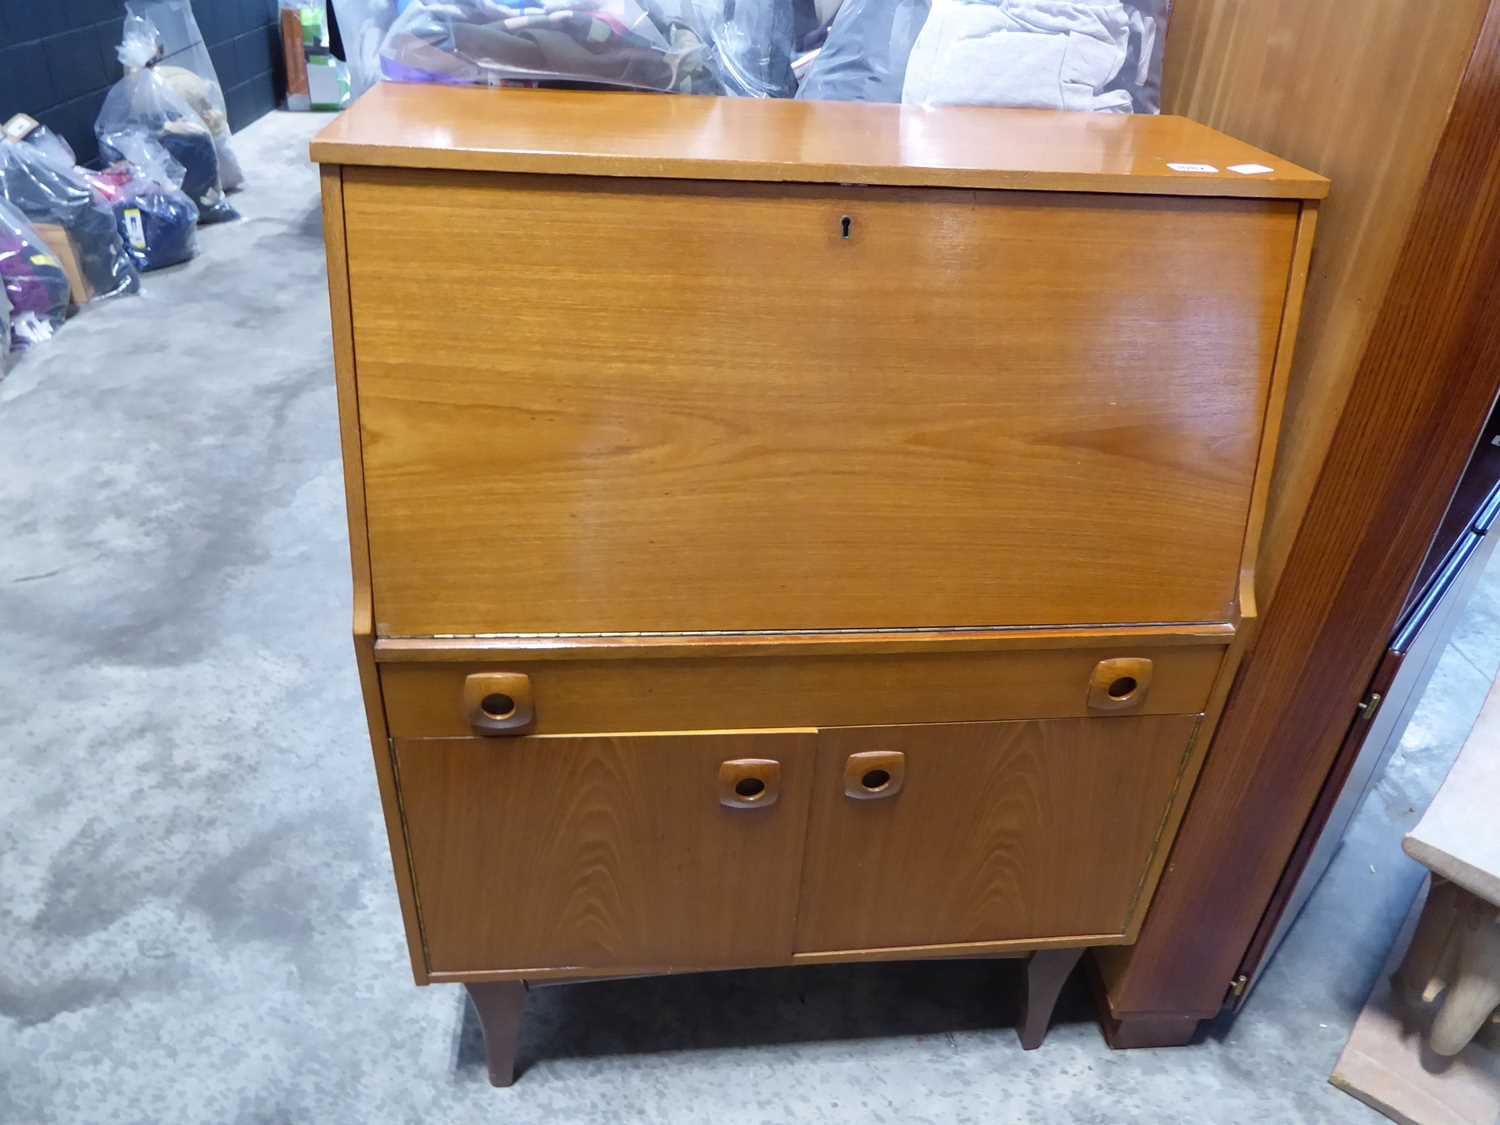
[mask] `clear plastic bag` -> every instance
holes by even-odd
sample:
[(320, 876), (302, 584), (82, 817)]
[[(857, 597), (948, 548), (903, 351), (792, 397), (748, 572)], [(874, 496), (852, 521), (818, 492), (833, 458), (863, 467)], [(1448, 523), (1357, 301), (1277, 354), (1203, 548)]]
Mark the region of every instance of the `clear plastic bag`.
[(902, 101), (925, 106), (976, 105), (1110, 112), (1159, 112), (1160, 65), (1168, 0), (932, 0), (931, 11), (914, 44), (907, 63)]
[[(694, 10), (688, 23), (711, 48), (714, 66), (726, 94), (768, 98), (791, 98), (798, 89), (792, 66), (797, 18), (793, 0), (689, 0)], [(666, 6), (662, 1), (643, 0), (647, 7)]]
[(245, 183), (241, 166), (233, 149), (224, 96), (213, 62), (198, 25), (189, 0), (126, 0), (127, 14), (145, 19), (157, 29), (163, 51), (156, 65), (156, 72), (196, 113), (211, 133), (219, 160), (219, 178), (224, 191), (236, 191)]
[(50, 338), (66, 319), (70, 306), (70, 282), (62, 266), (19, 210), (0, 200), (0, 284), (9, 307), (8, 330), (0, 340), (0, 352), (23, 349)]
[(723, 88), (692, 12), (684, 12), (682, 4), (631, 0), (541, 0), (504, 4), (494, 0), (411, 0), (392, 26), (380, 50), (383, 76), (397, 81), (497, 85), (561, 82), (680, 93), (722, 93)]
[(44, 125), (36, 124), (21, 139), (27, 144), (45, 153), (55, 163), (65, 166), (77, 166), (76, 155), (67, 141)]
[(55, 257), (72, 270), (77, 302), (139, 291), (139, 273), (126, 253), (110, 209), (97, 197), (78, 169), (61, 155), (67, 147), (39, 146), (22, 142), (0, 141), (0, 195), (21, 214)]
[(825, 43), (809, 67), (796, 96), (804, 100), (834, 100), (880, 102), (901, 102), (907, 63), (913, 45), (926, 20), (932, 0), (845, 0), (830, 26)]
[(101, 172), (88, 174), (92, 187), (111, 204), (125, 248), (142, 273), (186, 262), (197, 255), (197, 208), (190, 197), (179, 188), (186, 170), (155, 141), (137, 133), (120, 138), (126, 159)]
[(397, 15), (397, 0), (333, 0), (348, 63), (352, 98), (358, 98), (381, 79), (380, 49)]
[(169, 83), (157, 74), (153, 64), (161, 49), (155, 27), (147, 20), (135, 16), (127, 18), (119, 56), (127, 73), (108, 93), (95, 125), (102, 157), (111, 162), (127, 159), (126, 150), (132, 146), (131, 137), (142, 137), (155, 141), (185, 169), (181, 187), (198, 207), (200, 225), (237, 219), (239, 214), (228, 202), (223, 191), (217, 150), (210, 129)]

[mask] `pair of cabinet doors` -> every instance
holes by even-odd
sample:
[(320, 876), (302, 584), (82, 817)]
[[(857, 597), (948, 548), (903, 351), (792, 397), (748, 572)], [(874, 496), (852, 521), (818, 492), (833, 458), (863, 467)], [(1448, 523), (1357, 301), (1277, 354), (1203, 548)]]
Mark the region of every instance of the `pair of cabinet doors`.
[(950, 944), (1082, 938), (1099, 945), (1126, 940), (1198, 716), (1171, 715), (774, 731), (395, 740), (397, 771), (429, 967), (440, 973), (589, 968), (612, 972), (777, 964), (805, 955)]

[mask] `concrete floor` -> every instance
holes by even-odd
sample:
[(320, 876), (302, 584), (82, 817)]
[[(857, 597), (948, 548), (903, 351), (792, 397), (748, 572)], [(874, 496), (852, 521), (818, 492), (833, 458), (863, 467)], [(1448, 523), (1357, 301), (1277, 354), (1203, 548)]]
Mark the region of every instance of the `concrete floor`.
[[(1325, 1082), (1420, 876), (1398, 844), (1446, 769), (1500, 661), (1500, 569), (1490, 575), (1387, 776), (1242, 1018), (1185, 1050), (1109, 1053), (1075, 980), (1044, 1050), (1023, 1054), (1014, 1037), (1016, 970), (1009, 962), (809, 968), (545, 989), (531, 997), (519, 1085), (497, 1092), (486, 1084), (477, 1029), (458, 988), (411, 986), (348, 638), (349, 579), (316, 179), (303, 154), (319, 118), (275, 114), (237, 139), (253, 185), (237, 199), (246, 221), (205, 231), (198, 261), (148, 279), (146, 296), (89, 309), (0, 384), (0, 724), (8, 739), (0, 814), (0, 1122), (1011, 1122), (1369, 1122), (1383, 1119)], [(442, 309), (411, 309), (414, 330), (442, 331)]]

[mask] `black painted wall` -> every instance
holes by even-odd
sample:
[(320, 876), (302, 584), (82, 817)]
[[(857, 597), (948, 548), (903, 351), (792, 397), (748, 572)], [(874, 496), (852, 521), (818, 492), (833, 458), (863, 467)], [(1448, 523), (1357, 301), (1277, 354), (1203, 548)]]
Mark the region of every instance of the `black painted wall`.
[[(124, 0), (0, 0), (0, 124), (16, 112), (27, 112), (66, 138), (84, 163), (97, 157), (93, 125), (108, 89), (122, 74), (115, 54), (124, 20)], [(224, 91), (231, 127), (238, 130), (278, 105), (280, 57), (277, 0), (191, 0), (196, 18)]]

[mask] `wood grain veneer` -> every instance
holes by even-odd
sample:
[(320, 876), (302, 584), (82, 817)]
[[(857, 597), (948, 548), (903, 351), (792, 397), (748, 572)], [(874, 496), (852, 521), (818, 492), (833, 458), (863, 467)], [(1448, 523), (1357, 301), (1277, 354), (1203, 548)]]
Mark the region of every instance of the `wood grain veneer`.
[[(820, 732), (797, 931), (799, 952), (1128, 931), (1131, 912), (1198, 719), (1194, 715), (1166, 717), (838, 729)], [(852, 800), (845, 793), (846, 764), (851, 755), (872, 751), (900, 752), (906, 760), (900, 794), (885, 800)]]
[[(729, 181), (826, 183), (1315, 199), (1328, 193), (1324, 177), (1183, 118), (1014, 110), (947, 108), (938, 111), (891, 105), (606, 93), (461, 89), (387, 83), (374, 88), (314, 140), (311, 153), (316, 161), (346, 165)], [(1242, 175), (1227, 169), (1246, 162), (1270, 166), (1271, 174)], [(1212, 164), (1213, 174), (1172, 170), (1169, 163)]]
[[(569, 733), (967, 721), (1088, 716), (1091, 678), (1104, 650), (1047, 650), (1033, 652), (807, 656), (629, 661), (617, 660), (491, 664), (384, 664), (380, 666), (386, 714), (393, 737), (463, 737), (474, 733), (463, 697), (466, 677), (486, 672), (529, 676), (536, 733)], [(1132, 714), (1197, 714), (1206, 705), (1223, 657), (1222, 648), (1154, 649), (1151, 688)]]
[[(576, 964), (604, 967), (645, 963), (704, 968), (790, 957), (815, 741), (810, 731), (754, 734), (395, 742), (414, 869), (421, 891), (423, 931), (432, 969), (445, 972)], [(719, 771), (724, 761), (749, 758), (780, 762), (779, 798), (765, 807), (729, 808), (720, 803)]]
[[(1232, 617), (1272, 366), (1286, 294), (1299, 208), (1290, 202), (854, 189), (735, 187), (350, 169), (344, 177), (377, 627), (382, 635), (508, 632), (908, 627), (1225, 621)], [(442, 333), (413, 332), (412, 314), (429, 308), (442, 319)], [(851, 239), (839, 236), (841, 214), (856, 218)]]

